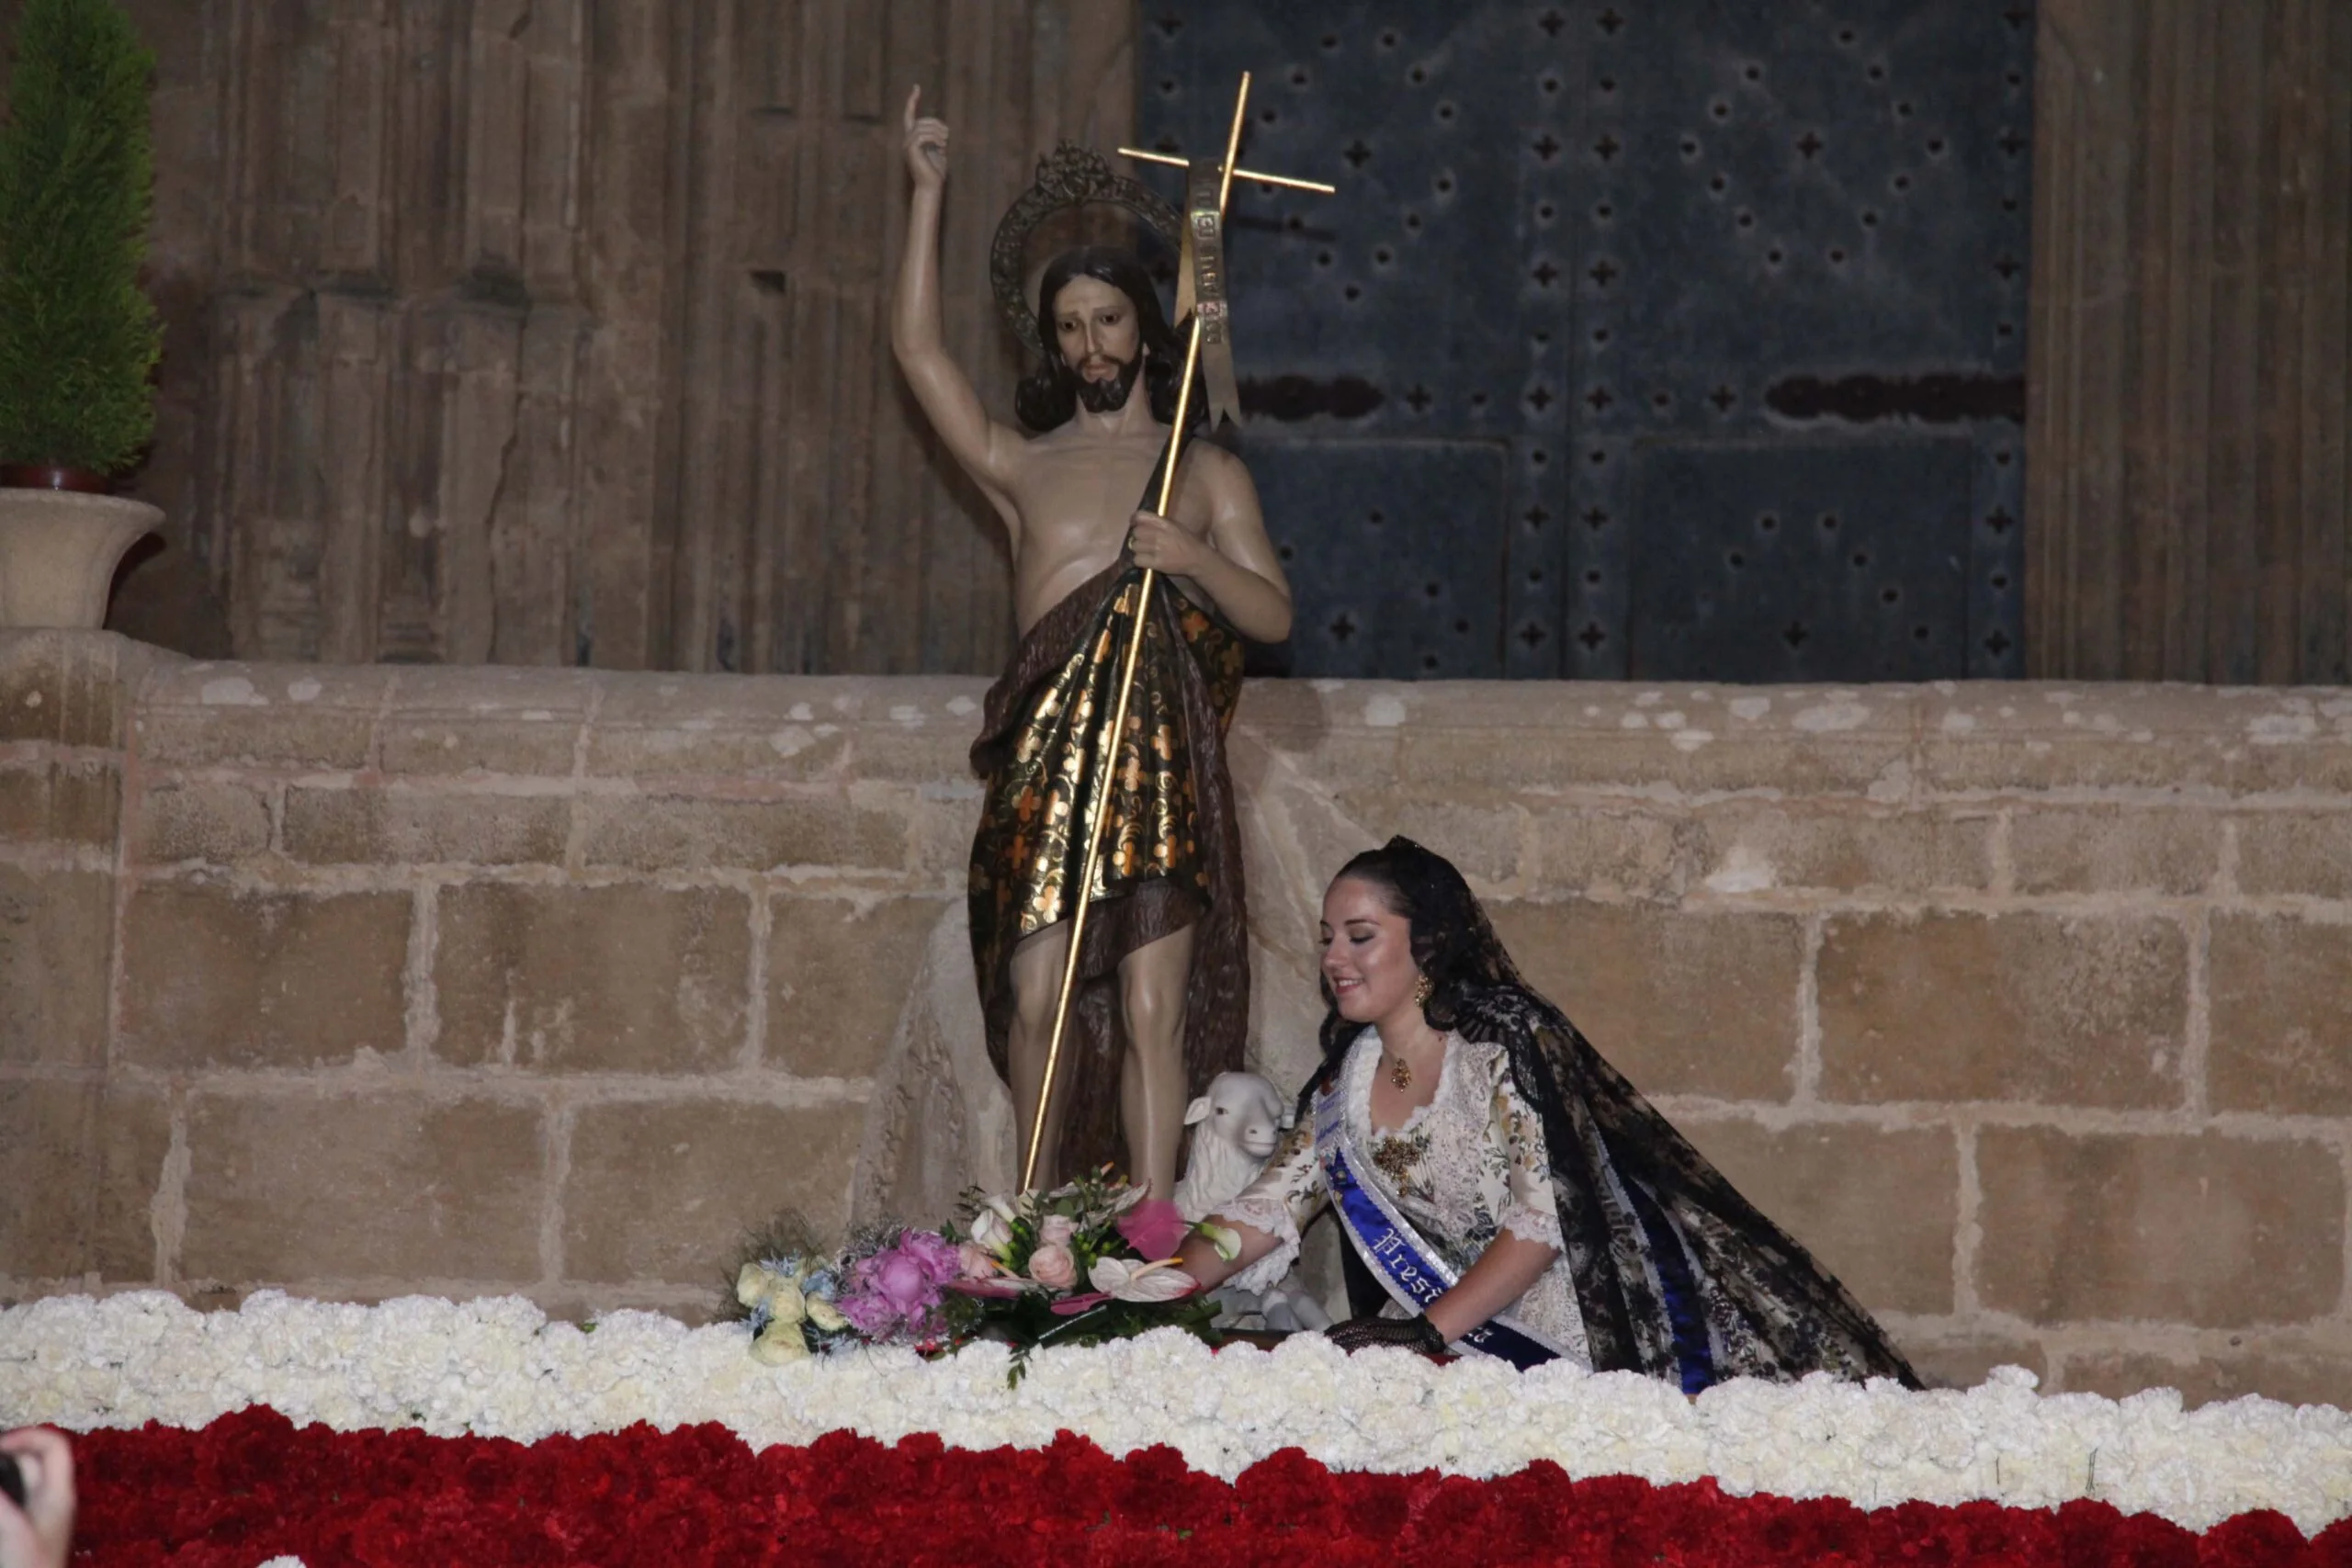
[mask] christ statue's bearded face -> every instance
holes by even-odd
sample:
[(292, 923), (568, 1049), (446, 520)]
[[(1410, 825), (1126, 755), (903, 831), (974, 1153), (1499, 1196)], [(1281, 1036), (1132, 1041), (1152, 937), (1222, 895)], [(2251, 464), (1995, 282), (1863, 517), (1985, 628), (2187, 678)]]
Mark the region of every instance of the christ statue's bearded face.
[(1108, 413), (1124, 407), (1147, 355), (1133, 302), (1118, 288), (1092, 276), (1080, 276), (1068, 282), (1055, 297), (1053, 326), (1058, 349), (1077, 381), (1076, 390), (1081, 405), (1091, 412)]

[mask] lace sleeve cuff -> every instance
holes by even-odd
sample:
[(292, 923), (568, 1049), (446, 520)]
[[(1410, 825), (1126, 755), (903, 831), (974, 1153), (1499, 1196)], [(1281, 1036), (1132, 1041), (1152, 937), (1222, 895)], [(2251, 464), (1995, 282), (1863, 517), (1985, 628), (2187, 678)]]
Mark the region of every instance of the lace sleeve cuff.
[(1508, 1205), (1498, 1220), (1498, 1227), (1523, 1240), (1546, 1246), (1557, 1252), (1565, 1253), (1564, 1239), (1555, 1213), (1514, 1201)]
[(1259, 1293), (1280, 1282), (1295, 1264), (1301, 1251), (1301, 1236), (1287, 1202), (1278, 1195), (1246, 1193), (1219, 1207), (1219, 1217), (1257, 1229), (1275, 1237), (1277, 1246), (1261, 1258), (1233, 1275), (1227, 1282), (1232, 1289)]

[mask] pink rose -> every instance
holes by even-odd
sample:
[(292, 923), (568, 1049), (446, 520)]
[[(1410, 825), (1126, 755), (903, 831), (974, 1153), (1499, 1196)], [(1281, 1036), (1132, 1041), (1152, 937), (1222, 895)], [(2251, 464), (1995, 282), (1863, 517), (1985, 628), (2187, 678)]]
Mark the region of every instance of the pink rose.
[(965, 1242), (958, 1247), (958, 1276), (966, 1280), (981, 1280), (994, 1277), (1001, 1271), (995, 1257), (985, 1247), (971, 1242)]
[(1035, 1247), (1029, 1260), (1029, 1273), (1037, 1282), (1052, 1290), (1067, 1290), (1076, 1283), (1077, 1278), (1075, 1259), (1068, 1247), (1058, 1243), (1046, 1243)]
[(1069, 1216), (1057, 1213), (1046, 1216), (1040, 1223), (1038, 1229), (1038, 1238), (1041, 1244), (1067, 1247), (1076, 1234), (1077, 1226), (1075, 1220)]

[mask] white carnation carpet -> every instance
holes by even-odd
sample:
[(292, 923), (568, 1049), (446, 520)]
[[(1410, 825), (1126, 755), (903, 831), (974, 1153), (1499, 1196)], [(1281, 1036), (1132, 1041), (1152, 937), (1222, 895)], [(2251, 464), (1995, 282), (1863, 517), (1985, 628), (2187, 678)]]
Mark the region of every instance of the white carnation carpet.
[(888, 1441), (922, 1431), (966, 1449), (1044, 1445), (1067, 1429), (1116, 1455), (1167, 1443), (1195, 1469), (1227, 1478), (1290, 1446), (1336, 1469), (1494, 1476), (1547, 1459), (1577, 1477), (1629, 1473), (1660, 1484), (1713, 1477), (1729, 1492), (1841, 1496), (1865, 1507), (1982, 1499), (2030, 1507), (2087, 1497), (2202, 1530), (2238, 1512), (2276, 1508), (2309, 1535), (2352, 1513), (2352, 1416), (2330, 1406), (2292, 1406), (2252, 1397), (2188, 1411), (2169, 1389), (2115, 1401), (2090, 1394), (2038, 1395), (2030, 1372), (2001, 1368), (1976, 1390), (1912, 1393), (1889, 1384), (1730, 1382), (1692, 1400), (1652, 1379), (1471, 1360), (1441, 1366), (1402, 1350), (1344, 1355), (1317, 1337), (1297, 1337), (1270, 1353), (1237, 1345), (1216, 1352), (1171, 1329), (1117, 1345), (1040, 1353), (1018, 1389), (1008, 1389), (1006, 1353), (989, 1346), (929, 1363), (906, 1349), (864, 1350), (771, 1370), (752, 1360), (741, 1327), (691, 1328), (654, 1313), (617, 1312), (586, 1328), (548, 1319), (526, 1300), (404, 1298), (370, 1308), (256, 1293), (238, 1312), (198, 1313), (163, 1292), (51, 1298), (0, 1312), (0, 1414), (75, 1430), (158, 1422), (191, 1428), (255, 1403), (337, 1429), (402, 1427), (517, 1439), (718, 1421), (754, 1445), (803, 1444), (837, 1428)]

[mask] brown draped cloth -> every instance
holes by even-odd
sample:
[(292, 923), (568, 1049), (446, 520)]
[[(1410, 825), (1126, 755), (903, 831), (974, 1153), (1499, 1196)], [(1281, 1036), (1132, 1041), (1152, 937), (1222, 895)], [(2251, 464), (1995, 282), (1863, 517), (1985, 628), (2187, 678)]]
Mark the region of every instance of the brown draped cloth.
[[(1163, 575), (1157, 580), (1110, 798), (1075, 987), (1051, 1093), (1066, 1112), (1057, 1168), (1065, 1178), (1106, 1162), (1124, 1166), (1116, 1086), (1126, 1046), (1116, 968), (1125, 953), (1190, 925), (1196, 928), (1185, 998), (1184, 1062), (1189, 1094), (1199, 1094), (1216, 1073), (1241, 1067), (1248, 1019), (1249, 971), (1240, 840), (1224, 743), (1240, 690), (1243, 649), (1238, 636)], [(1075, 914), (1069, 892), (1084, 872), (1085, 835), (1143, 573), (1125, 557), (1052, 607), (1023, 638), (1006, 672), (989, 692), (970, 761), (987, 785), (969, 868), (969, 928), (991, 1059), (1008, 1083), (1012, 953), (1022, 940)]]

